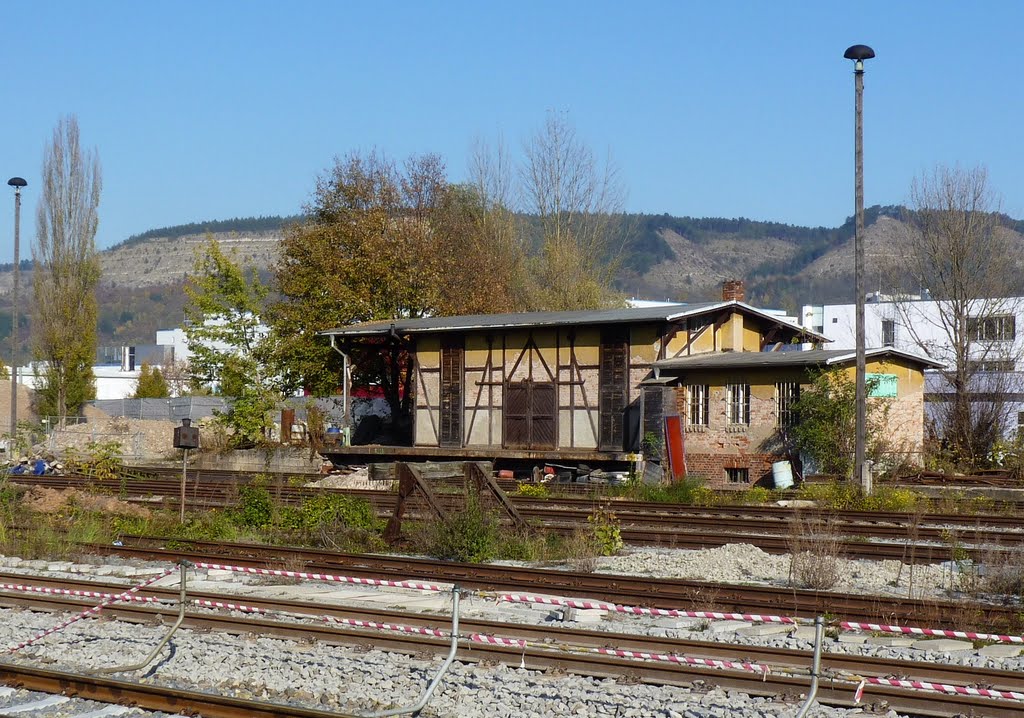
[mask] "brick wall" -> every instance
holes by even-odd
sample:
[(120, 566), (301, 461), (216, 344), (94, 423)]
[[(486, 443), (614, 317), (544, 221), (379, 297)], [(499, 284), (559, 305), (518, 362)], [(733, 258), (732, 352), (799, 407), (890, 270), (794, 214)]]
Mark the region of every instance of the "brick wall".
[[(750, 425), (728, 425), (726, 397), (726, 387), (710, 385), (708, 426), (686, 426), (685, 447), (687, 471), (689, 475), (706, 479), (709, 487), (744, 489), (759, 482), (767, 482), (770, 486), (771, 464), (786, 457), (776, 453), (780, 448), (776, 426), (776, 405), (774, 385), (751, 387)], [(749, 483), (729, 483), (726, 469), (747, 468)], [(680, 416), (687, 417), (686, 388), (679, 386), (676, 390), (676, 403)]]

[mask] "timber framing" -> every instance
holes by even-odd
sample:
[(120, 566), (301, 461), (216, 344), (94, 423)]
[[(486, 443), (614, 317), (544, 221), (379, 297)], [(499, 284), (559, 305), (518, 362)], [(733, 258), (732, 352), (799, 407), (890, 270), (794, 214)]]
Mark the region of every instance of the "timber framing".
[(663, 426), (662, 414), (675, 408), (641, 383), (657, 375), (658, 362), (709, 353), (762, 351), (770, 347), (806, 342), (816, 344), (826, 339), (772, 313), (735, 300), (698, 304), (588, 311), (438, 317), (359, 324), (323, 332), (340, 345), (349, 346), (388, 339), (402, 342), (410, 361), (411, 446), (336, 446), (326, 452), (337, 461), (367, 457), (513, 460), (547, 462), (626, 462), (645, 437)]

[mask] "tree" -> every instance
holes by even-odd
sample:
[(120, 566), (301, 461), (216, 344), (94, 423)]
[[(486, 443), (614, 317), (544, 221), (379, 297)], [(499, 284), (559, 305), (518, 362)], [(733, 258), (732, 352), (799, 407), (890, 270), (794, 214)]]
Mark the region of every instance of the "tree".
[[(855, 441), (856, 390), (853, 379), (842, 369), (811, 372), (809, 386), (803, 388), (793, 408), (798, 420), (789, 431), (798, 451), (811, 459), (818, 472), (843, 477), (852, 476)], [(883, 427), (879, 425), (881, 404), (869, 400), (867, 408), (867, 446), (869, 458), (879, 459)], [(866, 388), (869, 394), (877, 382), (869, 381)]]
[(37, 235), (33, 246), (35, 307), (32, 330), (34, 355), (42, 370), (43, 384), (37, 394), (40, 414), (56, 416), (62, 426), (69, 413), (77, 413), (85, 401), (95, 398), (92, 368), (97, 346), (97, 310), (96, 289), (100, 276), (100, 267), (94, 241), (98, 225), (98, 212), (102, 183), (97, 151), (82, 152), (77, 118), (69, 116), (60, 120), (54, 130), (51, 144), (45, 150), (42, 171), (42, 189), (37, 210)]
[[(940, 392), (950, 400), (935, 403), (939, 436), (954, 461), (976, 466), (983, 462), (1002, 433), (1007, 409), (1007, 395), (1018, 390), (1013, 370), (1020, 358), (1021, 346), (1015, 339), (1016, 300), (1011, 299), (1017, 285), (1017, 250), (999, 212), (999, 202), (988, 183), (987, 173), (983, 166), (965, 170), (941, 166), (913, 181), (910, 206), (904, 216), (906, 229), (894, 246), (900, 275), (892, 279), (893, 285), (906, 287), (901, 296), (925, 289), (936, 302), (936, 314), (922, 313), (916, 303), (905, 298), (894, 303), (900, 319), (917, 346), (947, 366), (941, 372), (944, 386)], [(932, 342), (925, 337), (929, 330), (943, 338)]]
[(536, 215), (541, 231), (540, 253), (535, 262), (535, 271), (540, 280), (538, 305), (549, 310), (591, 309), (616, 303), (617, 298), (611, 288), (625, 233), (621, 214), (625, 199), (625, 190), (615, 166), (608, 160), (599, 162), (592, 150), (579, 139), (574, 128), (563, 115), (551, 112), (543, 127), (525, 144), (521, 180), (525, 211)]
[[(492, 221), (503, 210), (474, 186), (452, 186), (447, 180), (444, 165), (436, 155), (412, 156), (401, 165), (374, 151), (342, 158), (319, 180), (312, 200), (306, 208), (307, 220), (287, 230), (275, 270), (276, 288), (282, 297), (269, 310), (275, 366), (289, 389), (303, 388), (317, 395), (335, 393), (340, 384), (341, 358), (316, 332), (356, 322), (464, 313), (505, 311), (523, 306), (522, 299), (506, 288), (506, 278), (524, 274), (516, 269), (525, 260), (504, 227)], [(402, 343), (388, 340), (381, 346), (351, 348), (357, 382), (382, 388), (396, 418), (408, 413), (411, 398), (408, 356)]]
[(134, 394), (134, 398), (142, 399), (145, 398), (166, 398), (170, 396), (169, 388), (159, 367), (152, 367), (147, 363), (143, 363), (140, 369), (140, 373)]
[(218, 242), (211, 237), (197, 256), (193, 275), (189, 276), (185, 291), (190, 301), (186, 308), (186, 324), (184, 328), (191, 354), (189, 369), (193, 382), (211, 387), (220, 394), (234, 398), (231, 408), (222, 418), (223, 423), (234, 429), (233, 441), (236, 446), (264, 442), (271, 423), (269, 415), (279, 400), (276, 377), (267, 372), (263, 343), (266, 331), (260, 320), (267, 291), (252, 268), (243, 267), (222, 251)]

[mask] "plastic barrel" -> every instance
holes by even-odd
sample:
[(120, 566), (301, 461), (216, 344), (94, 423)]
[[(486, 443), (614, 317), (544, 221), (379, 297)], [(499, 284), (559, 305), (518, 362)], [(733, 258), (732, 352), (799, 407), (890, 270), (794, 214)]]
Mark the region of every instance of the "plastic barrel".
[(786, 489), (792, 487), (794, 482), (793, 477), (791, 462), (787, 460), (774, 462), (772, 465), (772, 475), (774, 488), (779, 489)]

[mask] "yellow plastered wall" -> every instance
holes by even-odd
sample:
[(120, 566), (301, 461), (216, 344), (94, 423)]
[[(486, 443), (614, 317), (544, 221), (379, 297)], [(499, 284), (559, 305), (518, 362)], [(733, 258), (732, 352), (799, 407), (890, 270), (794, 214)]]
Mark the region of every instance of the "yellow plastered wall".
[(416, 398), (414, 422), (414, 444), (418, 446), (437, 446), (439, 442), (439, 420), (440, 376), (437, 371), (428, 371), (440, 368), (440, 337), (425, 337), (417, 340), (415, 352), (416, 358), (416, 367), (415, 386)]

